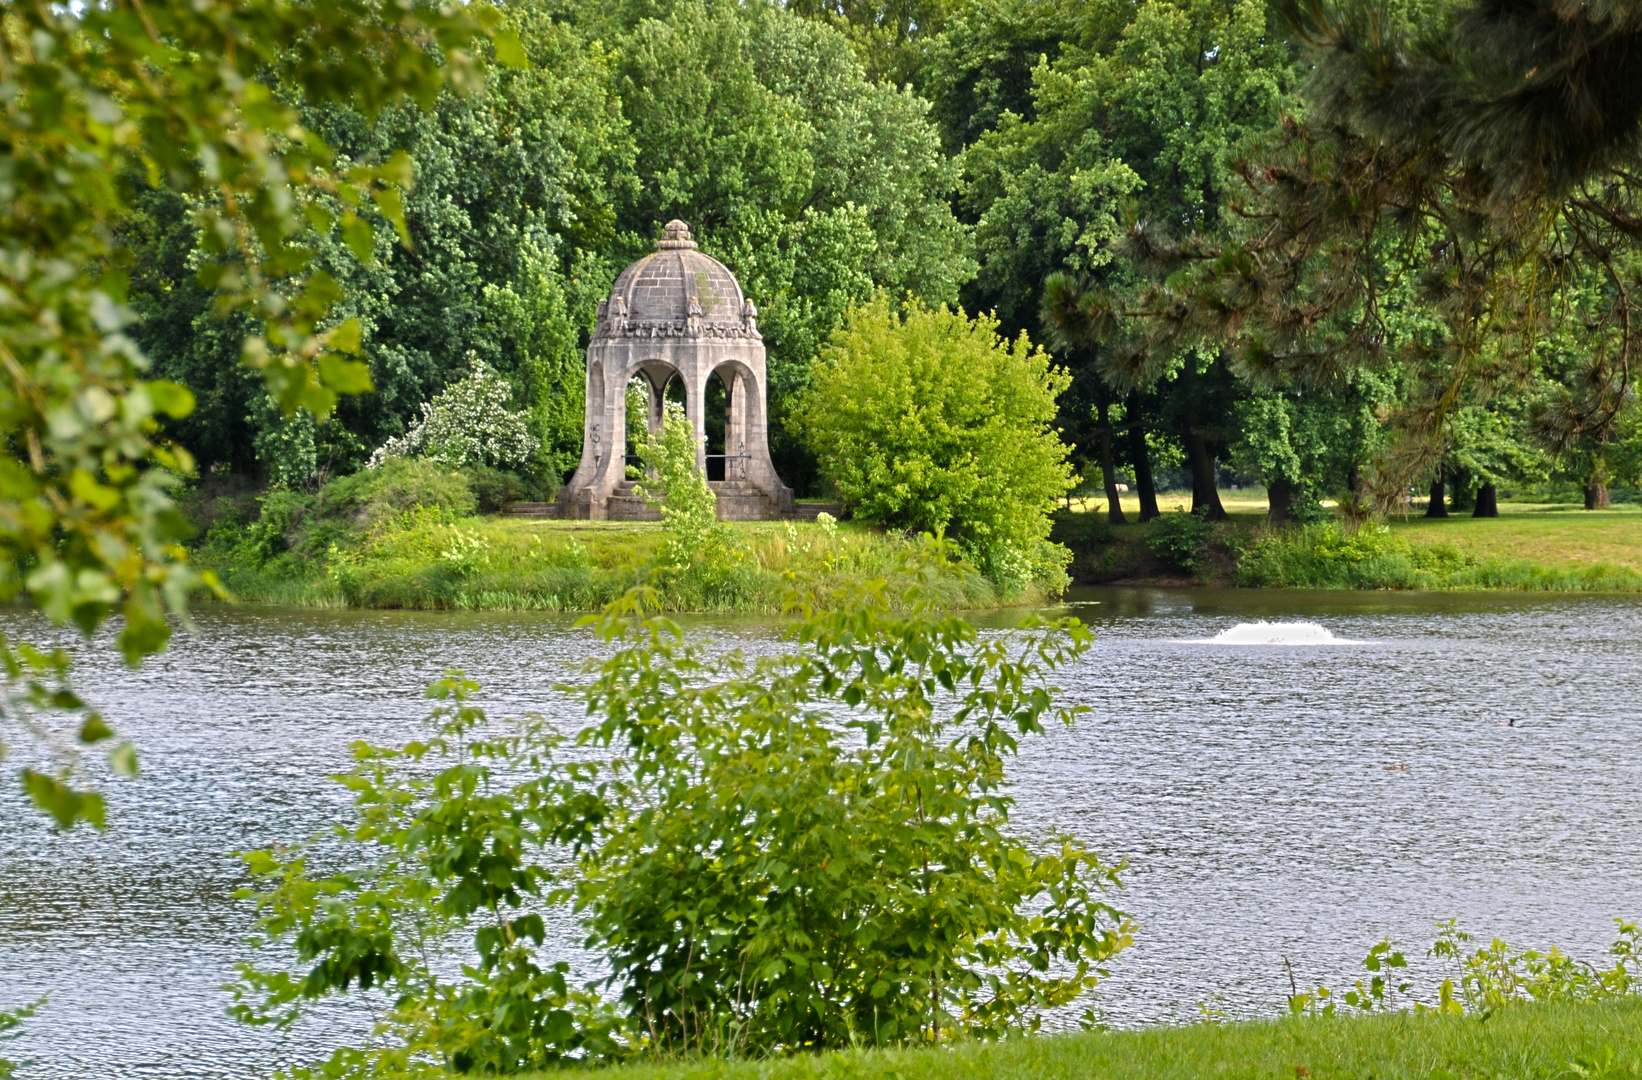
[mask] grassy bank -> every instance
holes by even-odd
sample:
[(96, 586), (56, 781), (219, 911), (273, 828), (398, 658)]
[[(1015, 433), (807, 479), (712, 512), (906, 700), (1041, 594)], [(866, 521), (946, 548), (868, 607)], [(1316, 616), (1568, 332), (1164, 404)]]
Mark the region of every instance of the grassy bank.
[(1074, 550), (1073, 579), (1087, 583), (1175, 583), (1209, 581), (1253, 587), (1376, 589), (1592, 591), (1642, 591), (1642, 511), (1633, 505), (1592, 512), (1564, 505), (1501, 504), (1501, 517), (1484, 520), (1458, 514), (1447, 519), (1399, 518), (1352, 532), (1331, 521), (1303, 527), (1267, 528), (1261, 507), (1239, 505), (1231, 510), (1231, 521), (1217, 528), (1185, 559), (1160, 552), (1155, 536), (1158, 526), (1106, 525), (1100, 511), (1067, 515), (1057, 534)]
[(984, 608), (1041, 601), (1056, 590), (1053, 580), (1004, 589), (962, 561), (933, 553), (921, 542), (850, 524), (767, 522), (734, 523), (737, 548), (723, 565), (682, 569), (665, 564), (666, 535), (660, 524), (512, 519), (489, 514), (465, 477), (419, 463), (345, 477), (310, 495), (282, 491), (199, 500), (192, 509), (205, 526), (194, 559), (215, 572), (239, 600), (289, 605), (432, 609), (597, 610), (636, 585), (652, 586), (663, 610), (779, 613), (796, 582), (823, 596), (860, 581), (885, 578), (896, 596), (917, 581), (945, 607)]
[(706, 1062), (665, 1066), (629, 1066), (600, 1073), (609, 1080), (945, 1080), (1180, 1080), (1253, 1078), (1342, 1080), (1553, 1080), (1601, 1077), (1617, 1080), (1642, 1077), (1642, 1000), (1630, 999), (1593, 1005), (1516, 1005), (1485, 1018), (1402, 1014), (1323, 1020), (1310, 1019), (1082, 1033), (933, 1050), (852, 1052), (747, 1063)]

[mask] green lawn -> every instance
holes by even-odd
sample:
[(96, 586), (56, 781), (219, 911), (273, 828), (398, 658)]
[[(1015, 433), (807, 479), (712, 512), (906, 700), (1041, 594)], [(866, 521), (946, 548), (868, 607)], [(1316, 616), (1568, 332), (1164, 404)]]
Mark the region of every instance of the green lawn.
[(1576, 506), (1516, 504), (1500, 504), (1500, 518), (1478, 519), (1465, 514), (1443, 519), (1391, 519), (1393, 529), (1406, 535), (1412, 543), (1429, 546), (1443, 544), (1480, 559), (1517, 560), (1575, 569), (1604, 564), (1642, 571), (1642, 508), (1632, 505), (1590, 512)]
[(1335, 1080), (1545, 1080), (1599, 1077), (1614, 1080), (1642, 1078), (1642, 998), (1591, 1005), (1521, 1005), (1487, 1018), (1400, 1014), (1372, 1017), (1167, 1027), (1029, 1038), (993, 1045), (967, 1045), (941, 1050), (858, 1052), (736, 1063), (713, 1061), (665, 1066), (634, 1065), (599, 1072), (605, 1080), (956, 1080), (1172, 1080), (1263, 1078)]

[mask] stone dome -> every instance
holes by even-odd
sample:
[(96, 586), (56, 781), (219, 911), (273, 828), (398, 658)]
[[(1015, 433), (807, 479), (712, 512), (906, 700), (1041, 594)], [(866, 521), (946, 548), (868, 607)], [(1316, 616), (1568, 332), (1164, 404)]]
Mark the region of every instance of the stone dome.
[(676, 219), (667, 224), (656, 251), (625, 268), (615, 281), (609, 299), (600, 303), (595, 338), (626, 337), (759, 337), (756, 327), (756, 308), (746, 299), (732, 273), (720, 262), (699, 252), (686, 223)]

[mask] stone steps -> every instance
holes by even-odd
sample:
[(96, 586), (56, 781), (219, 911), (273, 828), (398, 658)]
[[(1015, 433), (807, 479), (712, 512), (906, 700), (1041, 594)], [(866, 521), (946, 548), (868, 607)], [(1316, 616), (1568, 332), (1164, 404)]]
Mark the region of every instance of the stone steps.
[(827, 513), (835, 519), (841, 519), (843, 515), (843, 507), (837, 503), (797, 503), (789, 518), (800, 521), (815, 521), (822, 512)]
[(530, 518), (558, 518), (558, 508), (556, 503), (550, 502), (515, 502), (507, 505), (502, 514), (507, 517)]

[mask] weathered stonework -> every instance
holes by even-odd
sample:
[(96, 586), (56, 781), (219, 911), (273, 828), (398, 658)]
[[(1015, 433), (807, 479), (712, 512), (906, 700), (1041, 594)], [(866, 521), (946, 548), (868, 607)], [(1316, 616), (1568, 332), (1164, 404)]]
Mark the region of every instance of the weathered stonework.
[(665, 387), (676, 374), (683, 383), (686, 413), (696, 431), (698, 468), (706, 471), (706, 438), (703, 420), (708, 380), (718, 373), (729, 391), (726, 421), (724, 480), (713, 484), (722, 518), (788, 517), (795, 509), (792, 494), (776, 474), (767, 449), (766, 351), (757, 328), (756, 309), (724, 264), (700, 253), (685, 222), (669, 222), (655, 252), (631, 265), (618, 276), (608, 300), (600, 304), (596, 328), (587, 351), (587, 400), (583, 454), (577, 471), (557, 496), (559, 516), (574, 518), (652, 518), (658, 515), (633, 494), (626, 476), (626, 389), (633, 376), (642, 376), (648, 391), (648, 423), (652, 432), (660, 425)]

